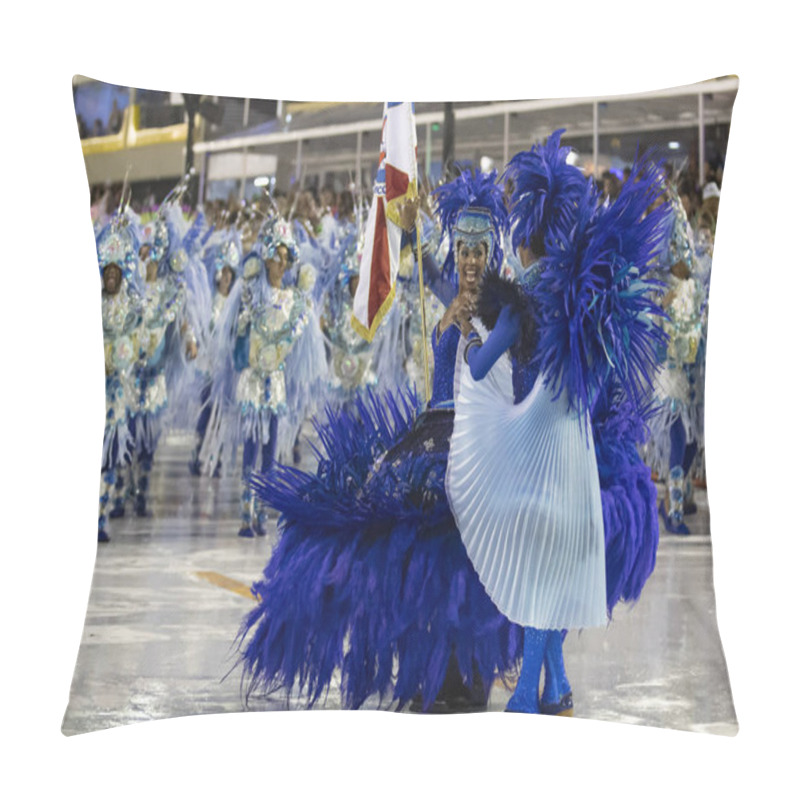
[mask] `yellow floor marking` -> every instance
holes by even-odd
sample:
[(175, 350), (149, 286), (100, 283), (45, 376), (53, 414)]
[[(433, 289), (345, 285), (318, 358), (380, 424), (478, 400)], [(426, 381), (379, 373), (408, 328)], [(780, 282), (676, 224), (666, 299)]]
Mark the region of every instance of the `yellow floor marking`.
[(210, 571), (195, 572), (196, 576), (211, 583), (212, 584), (228, 590), (246, 598), (252, 600), (256, 600), (248, 586), (238, 581), (216, 572)]

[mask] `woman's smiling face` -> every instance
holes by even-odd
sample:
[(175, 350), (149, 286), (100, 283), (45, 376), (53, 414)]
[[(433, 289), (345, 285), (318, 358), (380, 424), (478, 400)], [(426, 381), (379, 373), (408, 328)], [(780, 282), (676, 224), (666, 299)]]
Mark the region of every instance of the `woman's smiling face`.
[(480, 242), (474, 245), (470, 245), (460, 241), (457, 245), (457, 266), (459, 278), (459, 286), (468, 289), (476, 289), (480, 284), (482, 277), (487, 265), (488, 255), (488, 249), (485, 242)]

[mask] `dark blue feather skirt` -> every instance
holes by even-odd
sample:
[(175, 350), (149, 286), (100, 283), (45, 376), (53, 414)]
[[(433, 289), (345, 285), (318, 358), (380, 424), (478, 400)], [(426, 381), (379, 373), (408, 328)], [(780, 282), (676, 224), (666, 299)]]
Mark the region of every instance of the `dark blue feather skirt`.
[(287, 689), (305, 694), (309, 708), (325, 695), (336, 673), (340, 674), (342, 706), (358, 709), (371, 695), (400, 709), (419, 695), (425, 708), (432, 704), (442, 686), (450, 658), (454, 655), (467, 686), (479, 674), (487, 691), (497, 674), (513, 669), (522, 653), (522, 630), (503, 617), (488, 597), (466, 553), (448, 505), (444, 483), (453, 414), (449, 411), (428, 411), (416, 417), (413, 396), (397, 394), (380, 398), (368, 393), (351, 408), (328, 412), (325, 424), (315, 423), (321, 441), (316, 475), (281, 465), (252, 481), (257, 495), (280, 514), (280, 539), (261, 578), (252, 587), (258, 603), (244, 621), (239, 636), (246, 694)]
[(610, 616), (618, 602), (635, 602), (640, 596), (646, 582), (654, 570), (659, 539), (659, 528), (656, 489), (651, 476), (651, 470), (642, 461), (637, 445), (646, 439), (647, 433), (643, 419), (636, 411), (633, 403), (614, 391), (603, 394), (592, 414), (593, 431), (601, 490), (605, 543), (607, 607)]

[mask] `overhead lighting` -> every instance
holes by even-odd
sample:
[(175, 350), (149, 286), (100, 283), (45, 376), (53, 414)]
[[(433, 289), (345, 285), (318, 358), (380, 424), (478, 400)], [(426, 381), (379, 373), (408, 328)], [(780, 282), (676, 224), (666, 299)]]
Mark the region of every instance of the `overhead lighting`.
[(289, 124), (292, 120), (292, 115), (291, 113), (287, 113), (285, 119), (285, 123)]
[(486, 173), (490, 172), (493, 168), (494, 162), (491, 158), (485, 156), (480, 158), (480, 168), (481, 172)]
[(259, 187), (269, 186), (271, 181), (270, 177), (264, 176), (259, 176), (254, 179), (254, 186)]
[(568, 154), (566, 159), (566, 163), (571, 166), (575, 166), (578, 161), (578, 155), (575, 150), (571, 150)]
[(680, 149), (680, 143), (677, 141), (670, 141), (668, 144), (668, 148), (671, 150), (676, 150)]

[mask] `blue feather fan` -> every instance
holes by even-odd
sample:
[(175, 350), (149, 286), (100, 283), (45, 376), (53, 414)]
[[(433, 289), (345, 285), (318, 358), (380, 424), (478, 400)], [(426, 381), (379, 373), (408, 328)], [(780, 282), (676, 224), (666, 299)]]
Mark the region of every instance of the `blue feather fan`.
[(545, 240), (546, 255), (541, 262), (541, 275), (534, 291), (542, 314), (538, 358), (542, 372), (558, 394), (566, 390), (571, 407), (586, 411), (612, 373), (624, 394), (639, 409), (649, 401), (652, 389), (652, 376), (658, 364), (657, 350), (664, 345), (664, 334), (653, 320), (663, 314), (656, 300), (661, 284), (649, 277), (650, 265), (668, 243), (668, 206), (649, 209), (662, 190), (658, 165), (645, 160), (636, 164), (615, 203), (601, 206), (599, 192), (592, 183), (588, 183), (573, 216), (567, 215), (552, 221)]

